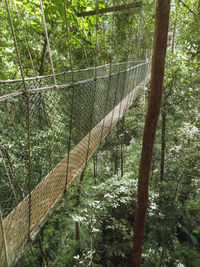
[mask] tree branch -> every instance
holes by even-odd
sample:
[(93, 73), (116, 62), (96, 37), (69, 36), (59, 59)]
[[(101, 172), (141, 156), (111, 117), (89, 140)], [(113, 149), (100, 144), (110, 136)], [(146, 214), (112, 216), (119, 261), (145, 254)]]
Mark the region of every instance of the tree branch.
[(94, 10), (82, 12), (77, 14), (78, 17), (83, 17), (92, 15), (108, 13), (110, 12), (114, 12), (124, 10), (129, 10), (131, 8), (140, 8), (142, 6), (142, 2), (141, 1), (139, 2), (126, 4), (118, 6), (111, 7), (99, 9), (100, 10)]
[(181, 2), (183, 6), (187, 8), (190, 12), (196, 16), (199, 16), (189, 7), (181, 0), (178, 1)]
[(78, 35), (83, 41), (89, 45), (92, 45), (92, 43), (84, 37), (80, 31), (76, 26), (72, 25), (71, 27), (74, 32), (74, 34)]
[(43, 244), (42, 240), (41, 235), (39, 235), (38, 242), (41, 253), (45, 260), (47, 265), (47, 267), (51, 267), (50, 266), (47, 255), (44, 249), (43, 248)]

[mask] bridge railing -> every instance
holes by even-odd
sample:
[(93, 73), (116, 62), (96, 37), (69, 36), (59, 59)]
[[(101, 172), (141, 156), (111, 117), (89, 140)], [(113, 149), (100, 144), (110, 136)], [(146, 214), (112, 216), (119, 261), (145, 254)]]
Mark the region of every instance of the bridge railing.
[[(99, 77), (101, 76), (108, 75), (110, 71), (110, 64), (104, 64), (106, 65), (99, 66), (95, 68), (96, 67), (85, 68), (87, 69), (75, 70), (73, 71), (74, 77), (74, 79), (76, 82), (94, 78), (95, 71), (97, 72), (97, 76)], [(22, 79), (16, 79), (14, 80), (0, 80), (0, 96), (8, 95), (8, 94), (19, 91), (23, 90), (23, 83)], [(27, 88), (30, 90), (31, 89), (44, 87), (53, 85), (53, 77), (51, 73), (50, 75), (48, 75), (33, 77), (25, 78)], [(138, 65), (146, 61), (142, 60), (136, 60), (138, 61), (133, 61), (116, 63), (112, 63), (111, 69), (112, 73), (116, 73)], [(60, 85), (68, 83), (71, 83), (71, 71), (65, 71), (56, 74), (57, 83)]]

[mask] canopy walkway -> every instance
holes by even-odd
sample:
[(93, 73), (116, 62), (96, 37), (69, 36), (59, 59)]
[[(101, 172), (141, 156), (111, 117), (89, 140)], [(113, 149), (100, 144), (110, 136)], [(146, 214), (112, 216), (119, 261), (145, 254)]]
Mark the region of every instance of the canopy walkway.
[(120, 120), (126, 111), (131, 105), (148, 80), (150, 71), (150, 61), (134, 61), (122, 63), (109, 64), (95, 68), (89, 68), (84, 70), (74, 71), (74, 83), (71, 83), (71, 72), (56, 73), (57, 89), (53, 86), (52, 75), (25, 79), (28, 90), (29, 110), (26, 109), (26, 98), (22, 80), (16, 80), (0, 81), (0, 115), (1, 119), (0, 128), (0, 170), (2, 175), (0, 183), (0, 189), (1, 207), (3, 215), (0, 228), (0, 267), (13, 266), (24, 250), (29, 241), (34, 239), (63, 196), (64, 192), (73, 184), (74, 179), (86, 165), (89, 159), (115, 124)]

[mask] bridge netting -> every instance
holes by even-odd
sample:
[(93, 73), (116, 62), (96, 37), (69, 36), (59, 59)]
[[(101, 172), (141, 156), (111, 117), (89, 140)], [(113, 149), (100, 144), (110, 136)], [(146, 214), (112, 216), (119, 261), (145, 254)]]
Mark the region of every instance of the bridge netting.
[[(52, 75), (25, 79), (28, 90), (29, 110), (27, 110), (26, 99), (22, 80), (16, 80), (0, 81), (0, 190), (1, 212), (0, 239), (0, 266), (13, 266), (30, 240), (33, 240), (54, 209), (61, 199), (66, 190), (72, 185), (74, 178), (78, 175), (94, 152), (98, 147), (114, 125), (120, 120), (144, 86), (149, 76), (150, 68), (150, 61), (134, 61), (122, 63), (109, 64), (95, 68), (89, 68), (84, 70), (74, 71), (75, 82), (71, 84), (71, 71), (56, 74), (57, 88), (53, 86)], [(30, 123), (26, 124), (28, 119)]]

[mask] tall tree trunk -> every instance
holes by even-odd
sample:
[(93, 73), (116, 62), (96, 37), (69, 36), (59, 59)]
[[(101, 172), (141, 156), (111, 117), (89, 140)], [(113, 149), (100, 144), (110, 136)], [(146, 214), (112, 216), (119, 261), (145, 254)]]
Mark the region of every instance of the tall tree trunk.
[[(39, 267), (43, 267), (43, 258), (44, 260), (43, 254), (41, 250), (41, 246), (40, 241), (43, 245), (43, 231), (45, 226), (43, 226), (40, 231), (39, 235), (41, 236), (39, 237), (38, 238), (38, 243), (40, 250), (41, 253), (40, 254), (38, 258)], [(42, 240), (39, 240), (40, 239)]]
[(97, 174), (97, 168), (98, 156), (97, 152), (98, 154), (98, 151), (94, 154), (93, 159), (93, 171), (94, 185), (96, 185), (96, 184), (97, 180), (96, 182)]
[(157, 124), (160, 111), (161, 102), (162, 96), (162, 88), (164, 73), (164, 69), (166, 52), (167, 42), (168, 26), (169, 22), (170, 0), (157, 0), (156, 9), (156, 14), (155, 27), (154, 38), (153, 55), (152, 62), (151, 85), (149, 99), (148, 103), (148, 107), (143, 136), (143, 141), (142, 150), (139, 173), (138, 182), (138, 197), (137, 204), (135, 212), (134, 224), (133, 249), (133, 261), (132, 266), (137, 267), (141, 266), (141, 258), (143, 238), (144, 228), (146, 213), (148, 202), (148, 195), (149, 177), (150, 171), (155, 137)]
[(175, 46), (175, 42), (176, 28), (177, 20), (176, 18), (174, 25), (172, 39), (172, 45), (171, 50), (172, 48), (172, 55), (174, 52)]
[(43, 228), (42, 228), (38, 237), (38, 242), (41, 254), (46, 263), (46, 266), (49, 267), (50, 267), (50, 266), (49, 262), (48, 257), (44, 248), (43, 247)]
[(166, 119), (166, 107), (165, 109), (166, 104), (166, 100), (164, 97), (163, 102), (163, 106), (161, 112), (161, 126), (162, 124), (161, 129), (162, 133), (161, 134), (161, 153), (160, 170), (160, 181), (164, 181), (164, 173), (165, 157), (165, 149), (166, 145), (165, 141)]
[(114, 147), (114, 174), (117, 175), (118, 175), (118, 153), (119, 151), (117, 146), (115, 149)]
[(199, 0), (198, 9), (199, 17), (200, 15), (200, 0)]
[(120, 168), (121, 166), (121, 177), (123, 177), (124, 171), (124, 134), (123, 136), (124, 128), (124, 122), (125, 120), (123, 116), (121, 124), (120, 140), (120, 159), (121, 157), (120, 164), (121, 162), (120, 166), (121, 164)]
[[(76, 204), (75, 203), (76, 207), (77, 209), (80, 205), (81, 189), (81, 185), (84, 178), (85, 173), (85, 169), (84, 169), (81, 174), (80, 177), (79, 183), (77, 189)], [(75, 239), (77, 242), (80, 243), (80, 229), (79, 222), (76, 222), (75, 225)], [(79, 254), (80, 252), (80, 244), (79, 244), (78, 245), (77, 253)]]
[(124, 152), (123, 154), (124, 150), (124, 147), (122, 142), (121, 140), (120, 147), (120, 159), (121, 157), (120, 165), (121, 173), (121, 177), (123, 177), (124, 173), (124, 157), (123, 159), (124, 155)]

